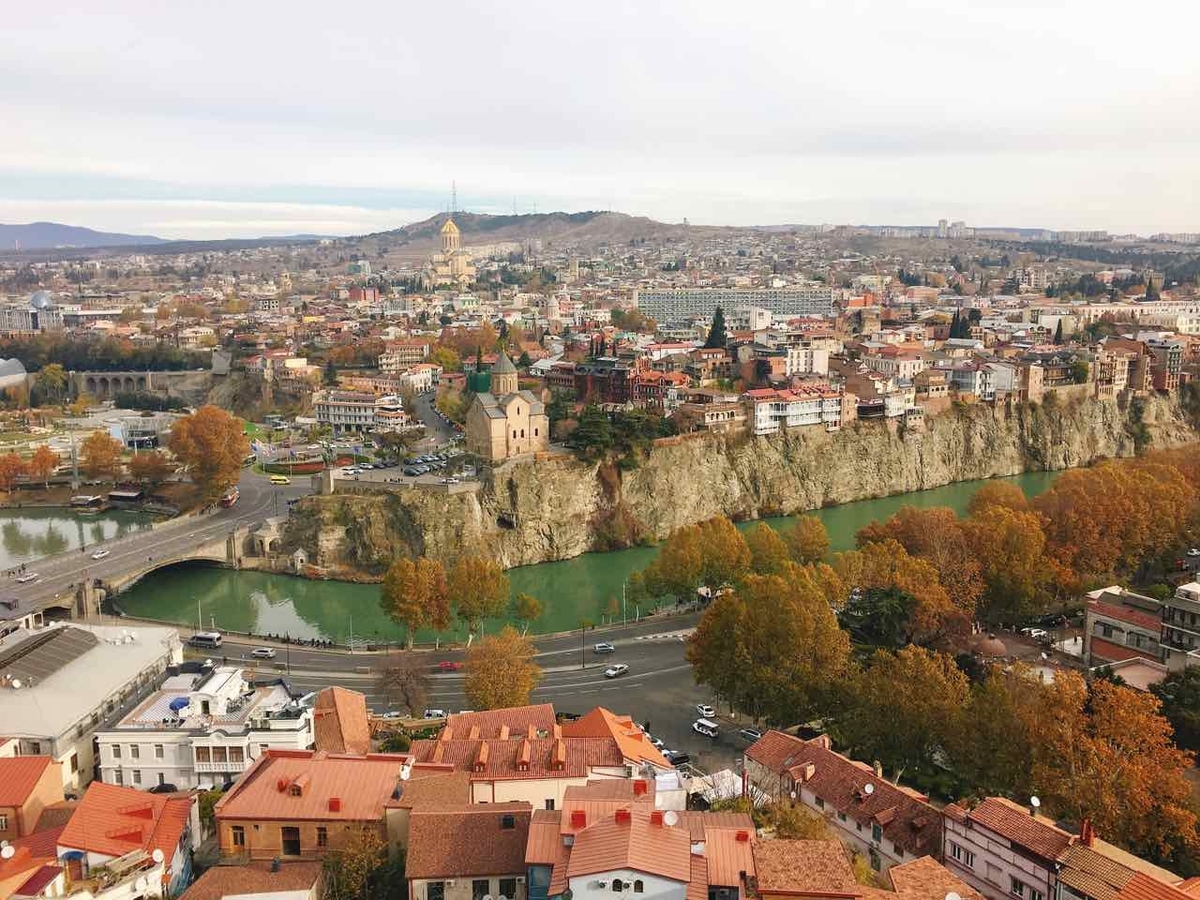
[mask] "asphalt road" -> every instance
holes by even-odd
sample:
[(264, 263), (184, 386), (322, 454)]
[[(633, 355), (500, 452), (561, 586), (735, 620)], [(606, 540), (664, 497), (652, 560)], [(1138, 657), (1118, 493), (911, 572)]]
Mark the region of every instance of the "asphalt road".
[(436, 390), (418, 394), (413, 401), (416, 414), (426, 429), (425, 438), (416, 446), (426, 452), (431, 449), (441, 446), (449, 442), (455, 437), (456, 433), (452, 425), (444, 421), (435, 409)]
[[(81, 580), (116, 576), (126, 572), (152, 557), (163, 558), (174, 556), (188, 548), (217, 539), (238, 526), (260, 522), (270, 516), (287, 514), (286, 500), (312, 493), (308, 477), (296, 477), (290, 485), (280, 486), (271, 485), (267, 476), (244, 469), (239, 483), (240, 499), (233, 507), (204, 514), (185, 516), (165, 522), (149, 530), (131, 533), (119, 539), (86, 547), (84, 552), (74, 551), (45, 558), (29, 564), (25, 574), (37, 573), (39, 577), (35, 583), (17, 584), (16, 576), (0, 579), (0, 590), (12, 591), (27, 605), (38, 607), (53, 605), (56, 597), (68, 597)], [(107, 548), (111, 554), (100, 560), (92, 559), (92, 553)]]

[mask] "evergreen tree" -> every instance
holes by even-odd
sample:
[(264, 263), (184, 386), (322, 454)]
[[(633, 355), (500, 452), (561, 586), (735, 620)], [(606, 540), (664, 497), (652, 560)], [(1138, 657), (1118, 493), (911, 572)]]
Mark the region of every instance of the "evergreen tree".
[(722, 307), (718, 306), (713, 316), (712, 322), (704, 348), (716, 348), (725, 349), (727, 342), (727, 337), (725, 325), (725, 319)]
[(1064, 341), (1063, 326), (1063, 320), (1060, 318), (1057, 323), (1054, 339), (1054, 343), (1057, 345), (1061, 345)]
[(336, 385), (337, 381), (337, 368), (331, 359), (326, 365), (324, 372), (324, 380), (326, 385)]

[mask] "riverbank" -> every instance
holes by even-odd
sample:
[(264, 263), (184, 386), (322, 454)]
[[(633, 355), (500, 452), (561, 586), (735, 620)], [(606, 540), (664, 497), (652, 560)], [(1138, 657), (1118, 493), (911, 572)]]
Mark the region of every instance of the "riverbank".
[[(405, 633), (379, 609), (379, 585), (310, 580), (282, 574), (199, 566), (179, 566), (152, 573), (115, 599), (130, 616), (195, 626), (198, 615), (204, 626), (241, 633), (287, 635), (299, 639), (324, 638), (343, 645), (351, 638), (377, 644), (402, 641)], [(544, 634), (577, 630), (583, 622), (604, 624), (609, 606), (616, 607), (616, 622), (621, 620), (622, 587), (631, 573), (642, 569), (657, 556), (658, 546), (641, 546), (622, 550), (584, 554), (571, 559), (509, 569), (508, 573), (513, 596), (524, 591), (541, 599), (546, 613), (531, 627), (531, 633)], [(923, 491), (828, 507), (815, 512), (829, 531), (832, 552), (852, 548), (856, 531), (873, 520), (887, 518), (905, 504), (923, 507), (948, 506), (963, 515), (972, 496), (987, 481), (975, 480)], [(1034, 472), (1010, 478), (1032, 496), (1046, 489), (1057, 476), (1057, 472)], [(457, 624), (445, 633), (419, 632), (416, 639), (423, 644), (465, 641), (465, 630)], [(796, 517), (767, 518), (769, 525), (783, 531), (791, 527)], [(631, 620), (648, 611), (626, 602), (623, 616)], [(486, 632), (494, 632), (509, 620), (499, 619), (485, 623)], [(746, 521), (738, 527), (749, 528), (754, 524)]]
[(21, 564), (30, 565), (47, 556), (88, 547), (123, 537), (133, 532), (153, 529), (156, 520), (148, 514), (120, 510), (83, 514), (66, 508), (25, 506), (21, 508), (0, 509), (0, 570), (6, 570)]
[(673, 529), (720, 515), (742, 522), (923, 490), (964, 481), (1084, 466), (1106, 457), (1133, 456), (1143, 433), (1150, 448), (1168, 448), (1198, 440), (1175, 400), (1154, 396), (1136, 404), (1074, 395), (1050, 395), (1042, 404), (957, 404), (941, 414), (912, 419), (861, 421), (833, 433), (815, 426), (762, 437), (699, 434), (660, 442), (637, 467), (625, 470), (611, 464), (586, 464), (564, 455), (509, 463), (492, 470), (479, 491), (466, 494), (415, 492), (308, 497), (294, 509), (284, 540), (285, 554), (302, 548), (312, 562), (335, 573), (357, 572), (378, 578), (395, 557), (425, 556), (449, 563), (466, 549), (489, 554), (507, 568), (573, 558), (592, 551), (645, 544), (664, 539)]

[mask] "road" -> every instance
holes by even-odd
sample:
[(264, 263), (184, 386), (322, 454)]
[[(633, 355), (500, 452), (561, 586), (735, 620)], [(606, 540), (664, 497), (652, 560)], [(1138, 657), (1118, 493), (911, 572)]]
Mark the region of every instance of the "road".
[[(125, 573), (148, 558), (167, 558), (178, 554), (188, 548), (209, 542), (223, 536), (236, 527), (260, 522), (270, 516), (287, 514), (287, 500), (312, 493), (308, 477), (293, 479), (293, 483), (286, 486), (271, 485), (267, 476), (244, 469), (239, 483), (240, 501), (231, 508), (219, 508), (211, 513), (182, 517), (165, 522), (150, 530), (135, 532), (103, 544), (88, 545), (85, 550), (59, 554), (28, 564), (25, 575), (36, 572), (39, 576), (36, 583), (18, 584), (15, 577), (6, 577), (0, 584), (0, 590), (13, 592), (27, 605), (41, 607), (52, 605), (55, 597), (69, 597), (80, 580), (110, 577)], [(102, 549), (110, 550), (110, 555), (100, 560), (92, 559), (92, 554)]]
[(432, 390), (425, 393), (419, 394), (415, 397), (413, 403), (416, 414), (426, 429), (426, 435), (417, 446), (418, 452), (427, 452), (448, 443), (455, 437), (456, 433), (452, 425), (444, 421), (435, 409), (434, 404), (436, 397), (436, 391)]

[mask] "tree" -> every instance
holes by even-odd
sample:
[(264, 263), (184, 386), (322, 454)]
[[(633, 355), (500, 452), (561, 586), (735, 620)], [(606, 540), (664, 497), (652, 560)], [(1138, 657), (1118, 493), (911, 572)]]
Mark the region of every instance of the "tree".
[(338, 382), (338, 373), (337, 368), (333, 360), (329, 359), (326, 363), (323, 373), (323, 383), (328, 386), (335, 386)]
[(144, 484), (152, 492), (165, 481), (174, 469), (170, 461), (164, 453), (156, 450), (136, 454), (131, 458), (129, 466), (131, 476), (140, 483)]
[(614, 441), (611, 424), (608, 415), (596, 404), (588, 404), (580, 414), (578, 424), (570, 437), (570, 443), (586, 461), (603, 458), (612, 449)]
[(704, 347), (707, 348), (717, 348), (724, 349), (728, 341), (726, 330), (724, 313), (722, 307), (718, 306), (715, 311), (713, 316), (712, 321)]
[(690, 598), (693, 592), (702, 585), (714, 587), (733, 582), (749, 571), (751, 560), (750, 550), (744, 538), (727, 518), (720, 516), (697, 524), (684, 526), (672, 532), (661, 548), (658, 557), (642, 572), (646, 586), (653, 596), (671, 595), (682, 598)]
[(790, 549), (793, 559), (801, 563), (814, 563), (824, 560), (829, 551), (829, 540), (827, 531), (822, 521), (814, 515), (805, 515), (797, 518), (793, 527), (784, 534), (784, 539)]
[(1063, 320), (1060, 316), (1058, 320), (1053, 341), (1054, 344), (1059, 345), (1063, 344), (1064, 340), (1063, 327)]
[(423, 557), (412, 559), (400, 557), (390, 565), (383, 578), (380, 590), (380, 606), (391, 619), (405, 628), (407, 650), (412, 649), (417, 631), (423, 627), (440, 631), (446, 629), (451, 621), (446, 574), (440, 562)]
[(772, 830), (774, 839), (827, 841), (833, 838), (828, 823), (825, 818), (811, 811), (802, 804), (780, 799), (768, 806), (765, 814), (766, 826)]
[(441, 366), (446, 373), (459, 372), (462, 370), (462, 363), (460, 355), (451, 347), (438, 346), (432, 351), (429, 358), (430, 363)]
[(121, 443), (103, 431), (94, 431), (80, 444), (80, 457), (84, 471), (88, 478), (94, 479), (102, 477), (115, 478), (119, 470), (121, 454), (124, 448)]
[(242, 420), (212, 405), (204, 405), (192, 415), (177, 420), (172, 429), (170, 448), (189, 470), (192, 480), (199, 488), (204, 499), (211, 501), (217, 499), (239, 480), (242, 464), (249, 451), (249, 443), (244, 432), (244, 424)]
[(1175, 744), (1186, 750), (1193, 751), (1200, 749), (1200, 667), (1188, 667), (1169, 674), (1165, 679), (1150, 687), (1150, 692), (1160, 701), (1162, 713), (1173, 727)]
[(340, 843), (326, 855), (323, 865), (324, 875), (324, 900), (367, 900), (369, 885), (375, 872), (386, 862), (387, 842), (380, 834), (378, 829), (365, 825), (352, 825), (342, 831)]
[(878, 650), (850, 683), (848, 699), (836, 719), (837, 731), (854, 750), (857, 757), (877, 760), (894, 769), (929, 769), (937, 752), (953, 737), (960, 724), (961, 710), (967, 698), (968, 681), (950, 656), (914, 646), (908, 646), (896, 652)]
[(0, 490), (7, 492), (11, 491), (17, 478), (25, 472), (25, 464), (21, 457), (15, 452), (10, 452), (0, 457)]
[(55, 402), (61, 401), (64, 396), (67, 385), (67, 373), (63, 366), (57, 363), (52, 363), (43, 367), (37, 374), (35, 381), (36, 386), (43, 396)]
[(505, 626), (498, 634), (485, 637), (466, 652), (464, 691), (473, 708), (483, 710), (527, 705), (532, 692), (541, 681), (542, 671), (534, 661), (536, 651), (531, 641), (509, 626)]
[(757, 574), (782, 574), (791, 563), (791, 557), (788, 546), (775, 529), (761, 521), (743, 537), (750, 551), (751, 559), (751, 567)]
[(31, 480), (43, 482), (44, 488), (48, 489), (48, 480), (54, 473), (59, 463), (59, 455), (44, 444), (37, 446), (28, 465), (28, 472)]
[(1042, 518), (1034, 512), (1016, 510), (1003, 506), (993, 505), (984, 508), (966, 522), (965, 528), (986, 585), (983, 600), (983, 615), (990, 622), (1017, 621), (1044, 607), (1049, 599), (1047, 588), (1053, 571), (1045, 554), (1046, 539), (1042, 527)]
[(1022, 511), (1029, 509), (1029, 502), (1023, 490), (1013, 482), (997, 480), (990, 480), (980, 487), (971, 498), (968, 504), (968, 515), (974, 516), (984, 509), (990, 506), (1002, 506), (1010, 509)]
[(857, 642), (882, 647), (897, 648), (911, 640), (908, 630), (916, 602), (912, 595), (893, 587), (883, 588), (870, 588), (853, 593), (839, 615), (839, 620)]
[(510, 593), (509, 580), (498, 564), (487, 558), (465, 554), (456, 561), (447, 576), (447, 590), (450, 603), (456, 614), (468, 627), (468, 646), (480, 628), (483, 619), (502, 615), (508, 603)]
[(379, 674), (379, 687), (391, 707), (394, 698), (414, 717), (420, 716), (426, 707), (430, 691), (430, 682), (427, 667), (418, 654), (410, 652), (390, 654), (386, 667)]
[(539, 619), (543, 613), (543, 607), (540, 601), (534, 596), (525, 592), (519, 592), (513, 601), (512, 610), (513, 618), (521, 624), (521, 635), (525, 636), (531, 624)]

